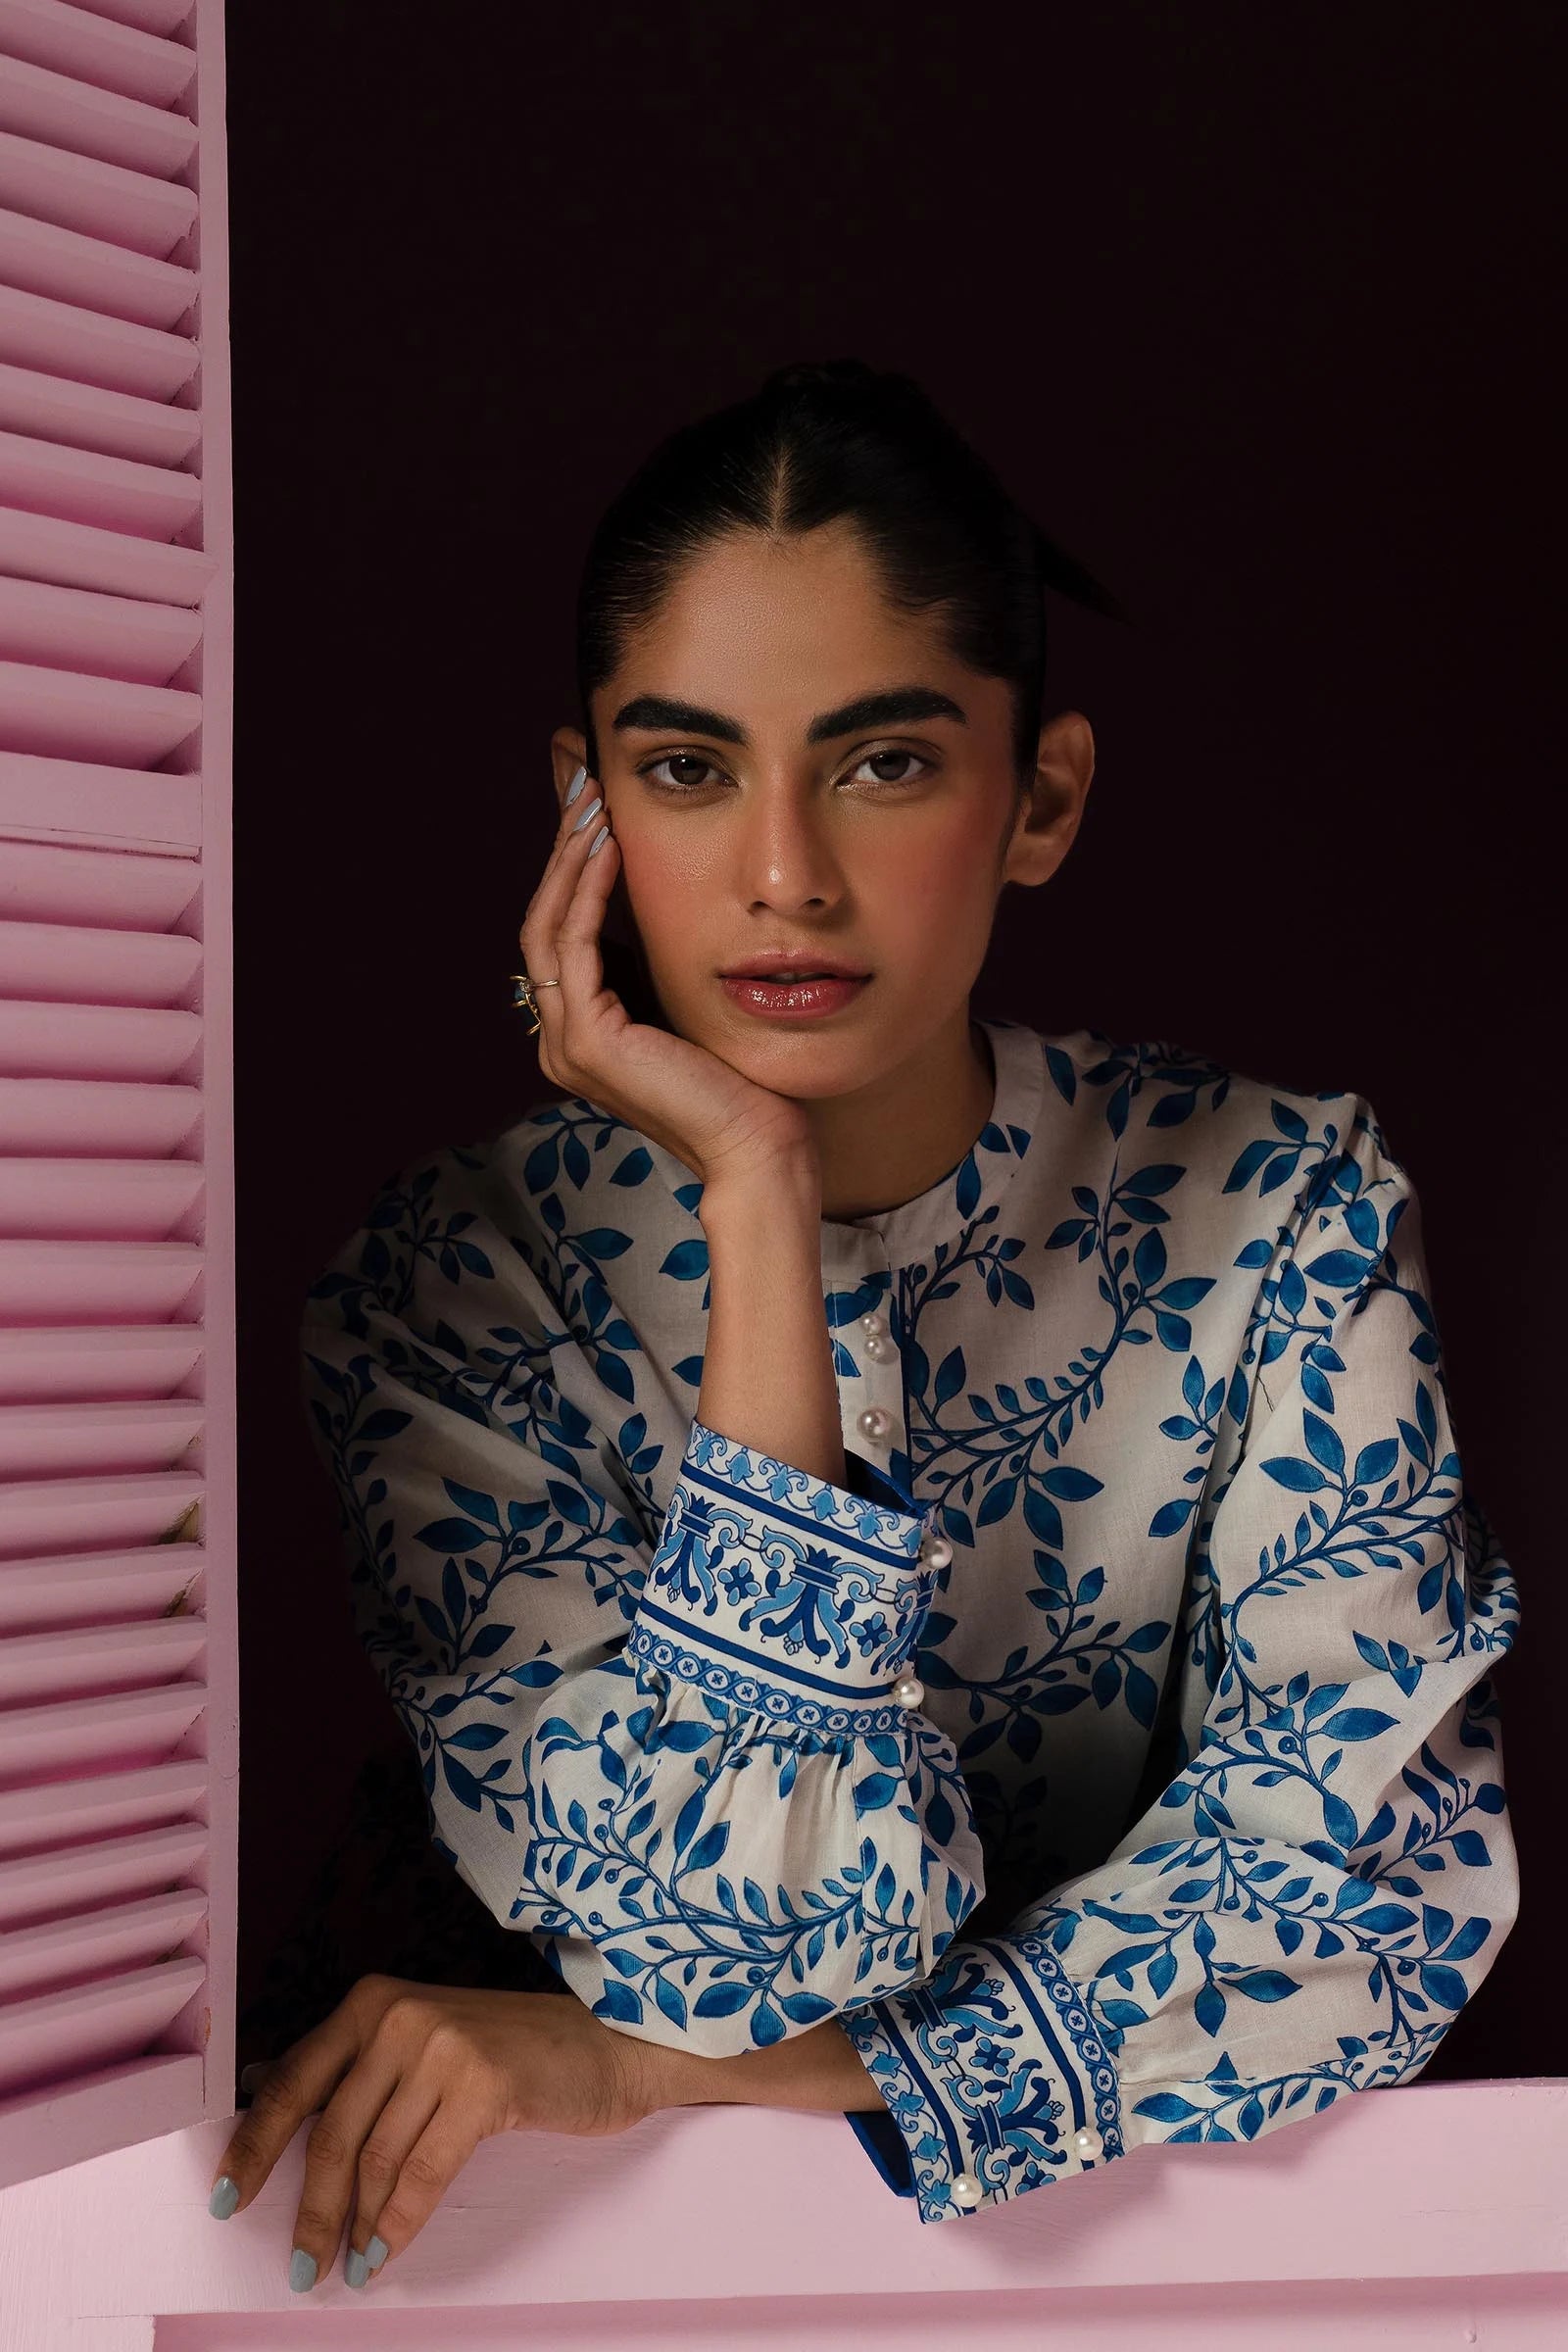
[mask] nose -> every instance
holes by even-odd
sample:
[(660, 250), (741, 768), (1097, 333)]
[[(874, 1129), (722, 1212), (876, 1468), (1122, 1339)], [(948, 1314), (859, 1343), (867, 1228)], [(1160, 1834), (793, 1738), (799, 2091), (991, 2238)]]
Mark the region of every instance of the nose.
[(738, 891), (750, 906), (773, 907), (787, 914), (802, 907), (828, 908), (841, 902), (846, 886), (841, 858), (822, 809), (801, 796), (782, 793), (757, 795), (743, 821), (736, 853)]

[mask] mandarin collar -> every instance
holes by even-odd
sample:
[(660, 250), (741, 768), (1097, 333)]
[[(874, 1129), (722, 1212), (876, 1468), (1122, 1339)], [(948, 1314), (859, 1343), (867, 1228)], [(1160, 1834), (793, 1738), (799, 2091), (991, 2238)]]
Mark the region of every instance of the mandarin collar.
[(1045, 1062), (1041, 1035), (1027, 1024), (997, 1018), (981, 1018), (978, 1024), (989, 1035), (995, 1065), (994, 1099), (988, 1119), (964, 1157), (928, 1189), (905, 1203), (853, 1220), (821, 1220), (823, 1272), (847, 1276), (884, 1262), (889, 1268), (926, 1258), (940, 1244), (956, 1242), (972, 1224), (1001, 1208), (1013, 1178), (1039, 1129), (1044, 1100)]

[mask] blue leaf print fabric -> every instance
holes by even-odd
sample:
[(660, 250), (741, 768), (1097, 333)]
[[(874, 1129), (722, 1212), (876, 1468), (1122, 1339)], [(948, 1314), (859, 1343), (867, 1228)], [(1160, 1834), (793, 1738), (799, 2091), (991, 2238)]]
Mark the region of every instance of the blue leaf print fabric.
[(719, 2057), (839, 2020), (884, 2105), (847, 2118), (885, 2180), (930, 2222), (960, 2217), (1164, 2140), (1250, 2140), (1362, 2088), (1413, 2079), (1491, 1968), (1519, 1909), (1492, 1670), (1516, 1638), (1517, 1583), (1460, 1467), (1414, 1189), (1362, 1095), (1291, 1092), (1170, 1046), (988, 1019), (993, 1113), (959, 1165), (911, 1202), (821, 1228), (823, 1295), (841, 1398), (847, 1485), (820, 1481), (697, 1421), (709, 1291), (699, 1185), (682, 1161), (580, 1097), (536, 1108), (486, 1146), (435, 1152), (389, 1183), (309, 1295), (304, 1329), (306, 1399), (344, 1517), (356, 1627), (419, 1755), (435, 1845), (498, 1918), (531, 1936), (572, 1991), (622, 2032)]

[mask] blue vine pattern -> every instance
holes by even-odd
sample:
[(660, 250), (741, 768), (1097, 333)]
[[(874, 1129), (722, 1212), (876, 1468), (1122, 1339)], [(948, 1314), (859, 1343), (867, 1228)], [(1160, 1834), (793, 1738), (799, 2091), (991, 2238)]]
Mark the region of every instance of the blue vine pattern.
[[(309, 1296), (303, 1340), (311, 1423), (340, 1500), (356, 1624), (419, 1757), (433, 1842), (501, 1920), (535, 1937), (570, 1989), (620, 2030), (718, 2057), (840, 2019), (884, 2105), (849, 2119), (889, 2184), (942, 2222), (1164, 2140), (1248, 2140), (1352, 2091), (1415, 2077), (1494, 1962), (1519, 1902), (1492, 1670), (1516, 1639), (1515, 1575), (1464, 1478), (1412, 1186), (1362, 1096), (1273, 1088), (1171, 1045), (985, 1021), (998, 1078), (993, 1113), (960, 1164), (912, 1203), (823, 1231), (824, 1302), (844, 1407), (848, 1483), (840, 1488), (747, 1448), (695, 1419), (709, 1289), (698, 1185), (670, 1154), (580, 1098), (536, 1108), (490, 1145), (440, 1152), (391, 1179)], [(890, 1408), (885, 1442), (858, 1434), (867, 1397)], [(892, 1352), (868, 1346), (863, 1317), (880, 1316)]]

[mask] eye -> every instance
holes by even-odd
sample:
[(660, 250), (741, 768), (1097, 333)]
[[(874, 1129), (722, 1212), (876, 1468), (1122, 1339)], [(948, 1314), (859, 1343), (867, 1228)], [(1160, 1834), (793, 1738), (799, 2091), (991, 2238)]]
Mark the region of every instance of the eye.
[(662, 776), (659, 771), (665, 768), (705, 771), (710, 775), (718, 773), (710, 763), (695, 755), (676, 753), (662, 756), (638, 771), (660, 789), (676, 792), (694, 790), (704, 781), (703, 774), (679, 774), (668, 777)]
[[(677, 752), (662, 755), (637, 770), (657, 789), (673, 794), (694, 792), (724, 772), (696, 754)], [(934, 770), (933, 762), (906, 749), (889, 748), (863, 755), (845, 781), (855, 781), (865, 768), (873, 770), (869, 782), (887, 788), (913, 783)], [(885, 772), (890, 766), (904, 771), (896, 774)]]
[[(919, 775), (930, 771), (932, 763), (910, 750), (889, 748), (862, 756), (859, 767), (874, 767), (881, 763), (904, 764), (908, 772), (895, 775), (877, 774), (871, 779), (876, 783), (888, 786), (918, 781)], [(853, 773), (858, 774), (858, 766)]]

